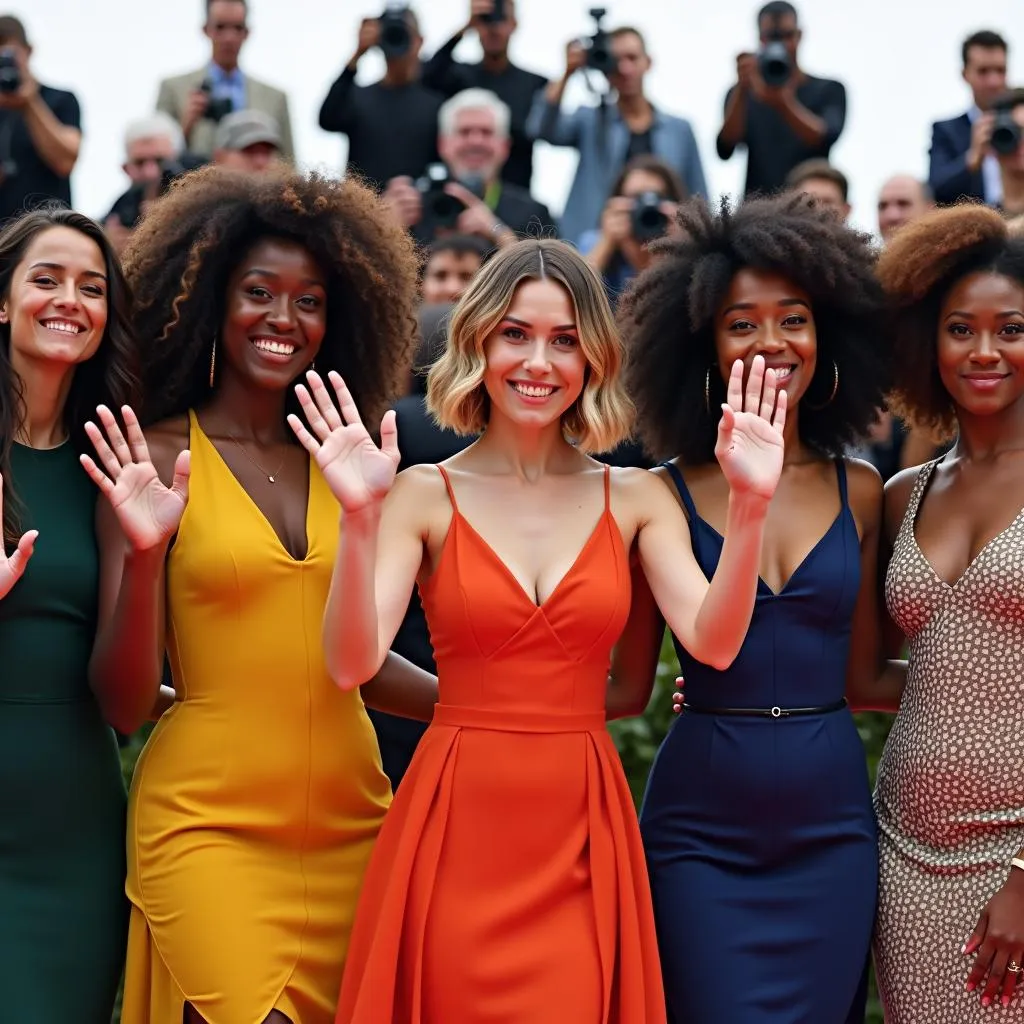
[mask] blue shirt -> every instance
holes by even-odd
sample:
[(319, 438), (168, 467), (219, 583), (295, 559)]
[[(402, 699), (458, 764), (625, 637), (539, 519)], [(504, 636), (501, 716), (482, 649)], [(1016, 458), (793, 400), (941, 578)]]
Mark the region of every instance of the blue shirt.
[(246, 87), (245, 77), (242, 71), (237, 67), (229, 73), (212, 61), (208, 67), (208, 75), (212, 88), (212, 97), (217, 98), (226, 97), (230, 99), (234, 111), (244, 110), (247, 106)]

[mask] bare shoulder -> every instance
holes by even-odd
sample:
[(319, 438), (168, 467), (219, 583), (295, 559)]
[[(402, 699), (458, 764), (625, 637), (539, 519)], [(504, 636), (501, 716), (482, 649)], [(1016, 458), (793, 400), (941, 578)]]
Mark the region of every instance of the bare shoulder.
[(896, 474), (884, 486), (884, 512), (887, 536), (895, 539), (908, 507), (910, 498), (923, 466), (918, 466), (905, 469)]
[(175, 463), (180, 452), (189, 447), (189, 420), (186, 414), (167, 419), (147, 428), (144, 433), (152, 462), (162, 482), (169, 486), (173, 479)]
[(611, 472), (611, 492), (618, 511), (617, 518), (622, 522), (627, 518), (636, 525), (641, 525), (660, 511), (666, 511), (674, 506), (672, 482), (664, 469), (648, 470), (631, 467), (612, 467)]
[(432, 524), (436, 523), (438, 515), (450, 507), (444, 479), (437, 466), (430, 464), (422, 464), (409, 467), (399, 473), (387, 498), (386, 507), (390, 515), (398, 517), (403, 522), (416, 524), (417, 531), (424, 534), (428, 532)]
[(844, 458), (846, 472), (849, 504), (859, 528), (862, 539), (868, 531), (877, 532), (882, 520), (883, 500), (883, 485), (881, 476), (876, 467), (864, 460), (852, 458)]

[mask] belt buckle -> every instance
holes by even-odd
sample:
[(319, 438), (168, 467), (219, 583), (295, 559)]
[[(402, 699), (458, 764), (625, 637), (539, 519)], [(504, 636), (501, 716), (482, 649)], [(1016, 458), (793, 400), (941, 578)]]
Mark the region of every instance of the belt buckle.
[(782, 717), (782, 709), (778, 706), (773, 706), (770, 711), (770, 716), (776, 719)]

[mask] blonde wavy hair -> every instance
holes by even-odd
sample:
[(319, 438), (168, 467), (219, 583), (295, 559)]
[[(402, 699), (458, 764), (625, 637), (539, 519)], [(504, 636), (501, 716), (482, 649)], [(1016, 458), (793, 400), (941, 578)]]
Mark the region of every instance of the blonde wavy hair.
[(551, 239), (531, 239), (518, 242), (499, 252), (484, 265), (453, 310), (446, 347), (429, 372), (427, 384), (427, 407), (437, 423), (465, 436), (484, 431), (491, 410), (483, 380), (486, 366), (484, 343), (505, 317), (518, 285), (529, 280), (549, 280), (557, 282), (567, 290), (573, 304), (578, 335), (587, 366), (583, 392), (563, 417), (564, 434), (583, 452), (606, 452), (630, 436), (636, 411), (623, 382), (624, 351), (601, 280), (571, 244)]

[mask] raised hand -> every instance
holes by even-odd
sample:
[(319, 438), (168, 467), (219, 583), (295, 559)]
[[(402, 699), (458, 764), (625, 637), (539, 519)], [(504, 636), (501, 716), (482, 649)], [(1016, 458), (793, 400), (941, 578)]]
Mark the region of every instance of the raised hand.
[(382, 501), (392, 486), (400, 459), (397, 443), (397, 430), (394, 411), (386, 412), (381, 425), (381, 447), (376, 445), (364, 426), (352, 396), (340, 375), (332, 370), (328, 375), (337, 400), (337, 405), (320, 376), (312, 370), (306, 374), (309, 387), (297, 384), (296, 392), (312, 433), (305, 427), (297, 416), (289, 414), (288, 421), (300, 442), (314, 457), (330, 489), (346, 513), (353, 514)]
[(189, 451), (181, 451), (175, 463), (172, 485), (169, 489), (162, 483), (154, 466), (138, 419), (128, 405), (122, 408), (125, 426), (123, 434), (112, 412), (106, 406), (98, 406), (97, 413), (106, 434), (93, 422), (86, 423), (85, 429), (97, 453), (102, 470), (88, 454), (79, 456), (83, 467), (110, 502), (125, 535), (134, 549), (140, 551), (152, 549), (169, 540), (178, 527), (188, 499)]
[[(24, 573), (25, 569), (34, 549), (34, 544), (39, 532), (35, 530), (29, 530), (21, 537), (14, 552), (8, 558), (4, 545), (0, 542), (0, 600), (8, 594)], [(3, 520), (3, 480), (0, 474), (0, 524)]]
[(727, 403), (723, 404), (715, 453), (732, 492), (770, 499), (775, 491), (782, 469), (784, 448), (783, 432), (786, 415), (787, 393), (777, 388), (773, 369), (766, 370), (763, 356), (755, 356), (749, 371), (745, 390), (743, 383), (743, 363), (739, 359), (733, 364), (727, 391)]

